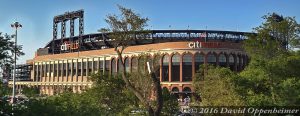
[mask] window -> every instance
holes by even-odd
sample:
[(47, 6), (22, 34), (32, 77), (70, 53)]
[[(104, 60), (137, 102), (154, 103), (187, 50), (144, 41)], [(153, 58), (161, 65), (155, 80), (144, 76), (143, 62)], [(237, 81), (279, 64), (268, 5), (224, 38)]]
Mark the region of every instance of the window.
[(149, 62), (150, 69), (152, 70), (153, 68), (153, 58), (152, 60), (151, 56), (147, 56), (146, 63), (146, 69), (147, 71), (145, 72), (149, 73), (148, 70), (147, 62)]
[(111, 70), (112, 74), (116, 74), (117, 73), (116, 66), (116, 60), (113, 58), (111, 61)]
[(171, 80), (174, 81), (180, 81), (180, 55), (179, 54), (175, 54), (174, 56), (173, 54), (172, 61), (172, 76)]
[(240, 61), (242, 68), (244, 65), (244, 58), (246, 57), (242, 56), (241, 57), (241, 63)]
[(173, 87), (172, 90), (172, 92), (177, 99), (179, 98), (179, 89), (177, 87)]
[(200, 64), (201, 66), (204, 62), (204, 55), (197, 53), (196, 53), (194, 57), (195, 59), (195, 69), (196, 73), (200, 68)]
[(184, 87), (183, 91), (181, 91), (185, 94), (183, 94), (183, 98), (187, 98), (188, 96), (191, 97), (191, 89), (188, 87)]
[(146, 61), (145, 58), (146, 57), (142, 57), (142, 56), (138, 58), (138, 71), (144, 73), (145, 71), (145, 67), (146, 69), (145, 64), (146, 62), (144, 61)]
[(93, 73), (99, 70), (98, 67), (99, 67), (98, 64), (99, 66), (98, 61), (93, 60), (95, 61), (93, 61), (93, 66), (94, 72)]
[(219, 65), (222, 67), (226, 67), (227, 66), (226, 57), (224, 54), (220, 54), (219, 57)]
[(153, 63), (154, 71), (156, 76), (159, 77), (160, 77), (160, 69), (161, 61), (160, 56), (154, 56)]
[(129, 62), (129, 58), (127, 56), (127, 59), (126, 57), (124, 61), (125, 65), (125, 70), (128, 74), (130, 71)]
[(48, 73), (49, 69), (48, 71), (49, 67), (48, 65), (50, 65), (46, 63), (45, 65), (45, 69), (46, 77), (49, 77), (49, 71)]
[(73, 67), (72, 65), (73, 69), (72, 68), (73, 72), (72, 76), (75, 76), (76, 72), (77, 63), (73, 61), (72, 63)]
[(73, 76), (71, 74), (72, 66), (72, 62), (68, 62), (68, 66), (67, 64), (68, 68), (67, 66), (68, 72), (68, 76)]
[(233, 55), (231, 53), (229, 56), (229, 66), (232, 71), (236, 70), (235, 69), (235, 61), (233, 60), (235, 60)]
[(98, 66), (98, 72), (101, 71), (99, 72), (103, 72), (104, 68), (103, 64), (104, 66), (104, 62), (105, 61), (101, 60), (97, 63), (99, 63)]
[(136, 57), (132, 57), (131, 59), (132, 71), (133, 72), (137, 72), (138, 68), (138, 61)]
[(87, 74), (88, 76), (91, 72), (92, 74), (93, 62), (94, 61), (88, 61), (88, 70)]
[(36, 80), (38, 76), (39, 78), (38, 73), (38, 65), (34, 65), (34, 70), (35, 78)]
[(123, 68), (122, 62), (122, 58), (118, 58), (118, 68), (117, 66), (118, 70), (119, 73), (123, 72), (124, 66)]
[(77, 71), (78, 76), (83, 76), (81, 75), (82, 69), (82, 62), (78, 62), (77, 66), (78, 64), (78, 73)]
[(162, 81), (168, 81), (169, 79), (169, 56), (168, 55), (164, 55), (163, 58), (162, 74)]
[(58, 65), (58, 75), (56, 76), (60, 77), (61, 75), (61, 63), (58, 62), (57, 67)]
[(50, 65), (50, 69), (49, 71), (50, 73), (49, 72), (50, 75), (48, 76), (53, 77), (53, 62), (51, 65), (51, 61), (49, 65)]
[(63, 71), (62, 69), (63, 73), (62, 71), (63, 74), (61, 75), (66, 76), (66, 69), (67, 63), (64, 62), (62, 68), (63, 66)]
[(240, 56), (237, 56), (236, 59), (237, 67), (237, 71), (241, 70), (240, 69)]
[(111, 64), (110, 60), (105, 60), (105, 72), (109, 72), (109, 67), (110, 69)]
[(83, 75), (81, 76), (86, 76), (87, 70), (87, 61), (83, 61), (82, 63)]
[(210, 53), (207, 55), (207, 62), (210, 64), (216, 65), (216, 56), (214, 54)]
[(183, 79), (181, 80), (186, 81), (191, 81), (192, 79), (192, 55), (190, 54), (186, 54), (184, 55), (183, 56), (183, 61), (182, 74), (183, 72), (182, 77)]

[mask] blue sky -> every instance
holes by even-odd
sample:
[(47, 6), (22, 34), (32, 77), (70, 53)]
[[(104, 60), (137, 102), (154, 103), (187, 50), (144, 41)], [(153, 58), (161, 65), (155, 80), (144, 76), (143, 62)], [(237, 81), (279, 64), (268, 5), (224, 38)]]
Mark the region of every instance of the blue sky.
[(55, 15), (63, 14), (63, 12), (84, 9), (85, 13), (84, 21), (85, 29), (85, 34), (97, 32), (98, 29), (106, 26), (104, 19), (107, 14), (118, 14), (117, 4), (134, 10), (143, 16), (149, 18), (149, 29), (187, 29), (189, 25), (190, 29), (206, 29), (215, 30), (252, 31), (252, 28), (259, 26), (263, 21), (261, 17), (268, 13), (276, 12), (285, 16), (295, 16), (298, 22), (300, 22), (300, 8), (299, 10), (300, 0), (205, 0), (141, 0), (64, 0), (0, 0), (0, 32), (11, 34), (14, 32), (10, 25), (13, 21), (18, 21), (24, 26), (19, 32), (18, 43), (23, 45), (26, 56), (21, 57), (18, 63), (25, 63), (26, 60), (34, 57), (34, 52), (39, 48), (44, 47), (46, 43), (52, 39), (52, 20)]

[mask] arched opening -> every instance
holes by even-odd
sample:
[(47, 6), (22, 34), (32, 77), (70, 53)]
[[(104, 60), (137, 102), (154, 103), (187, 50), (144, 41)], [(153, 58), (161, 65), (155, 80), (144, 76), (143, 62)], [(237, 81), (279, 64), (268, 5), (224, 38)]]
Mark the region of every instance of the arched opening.
[(241, 65), (241, 69), (244, 69), (245, 63), (244, 59), (245, 61), (245, 56), (243, 54), (241, 57), (241, 63), (240, 61)]
[(118, 68), (117, 66), (118, 70), (116, 70), (120, 73), (123, 72), (124, 67), (123, 67), (122, 63), (122, 59), (120, 58), (118, 58)]
[(190, 88), (188, 87), (184, 87), (183, 92), (182, 90), (183, 95), (183, 99), (189, 97), (187, 96), (191, 97), (191, 93), (192, 93)]
[(174, 81), (180, 81), (180, 55), (178, 54), (176, 54), (172, 56), (172, 76), (171, 80)]
[(168, 81), (169, 79), (169, 55), (164, 55), (163, 58), (162, 75), (162, 81)]
[(145, 73), (145, 67), (146, 59), (145, 58), (141, 56), (141, 57), (138, 58), (138, 71), (144, 73)]
[(229, 66), (232, 71), (235, 71), (235, 64), (234, 57), (231, 53), (229, 56)]
[(169, 91), (167, 87), (163, 87), (162, 90), (165, 91), (165, 90)]
[(227, 63), (226, 60), (227, 60), (225, 55), (223, 53), (219, 55), (219, 66), (223, 67), (227, 67)]
[[(146, 73), (149, 73), (148, 67), (149, 68), (150, 68), (151, 71), (153, 68), (153, 60), (151, 56), (147, 56), (145, 64), (146, 65), (145, 69), (146, 67)], [(149, 63), (149, 67), (148, 66), (147, 63)]]
[(124, 61), (125, 65), (125, 70), (128, 74), (130, 71), (129, 62), (129, 58), (127, 56)]
[(160, 56), (157, 55), (153, 57), (153, 66), (154, 72), (157, 77), (160, 77), (160, 69), (161, 61)]
[(182, 77), (183, 79), (181, 80), (186, 81), (192, 81), (192, 55), (190, 54), (187, 54), (183, 55), (183, 61), (182, 74), (183, 72)]
[(210, 52), (207, 56), (207, 63), (211, 64), (216, 65), (216, 58), (215, 54), (211, 53)]
[(111, 58), (111, 70), (112, 74), (116, 74), (117, 72), (116, 68), (117, 70), (116, 65), (116, 61), (114, 57), (112, 60)]
[(196, 72), (199, 71), (200, 67), (200, 64), (201, 66), (204, 62), (204, 55), (197, 53), (196, 53), (194, 57), (195, 59), (195, 70)]
[(241, 67), (240, 61), (240, 57), (239, 54), (236, 58), (237, 67), (237, 71), (240, 71), (240, 65)]
[(174, 95), (178, 100), (179, 96), (179, 89), (177, 87), (173, 87), (171, 91), (172, 95), (173, 93)]
[(138, 59), (136, 57), (132, 57), (131, 59), (131, 63), (132, 69), (131, 68), (132, 72), (137, 72), (138, 70)]

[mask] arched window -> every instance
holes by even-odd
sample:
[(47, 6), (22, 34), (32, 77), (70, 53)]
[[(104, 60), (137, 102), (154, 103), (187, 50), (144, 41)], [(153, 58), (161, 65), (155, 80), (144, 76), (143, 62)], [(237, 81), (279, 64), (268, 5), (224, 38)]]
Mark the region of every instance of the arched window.
[(116, 74), (117, 73), (116, 66), (116, 61), (113, 57), (113, 59), (111, 59), (111, 70), (112, 74)]
[(169, 91), (167, 87), (163, 87), (162, 90), (165, 91), (165, 90)]
[(216, 65), (216, 58), (215, 54), (211, 53), (210, 52), (207, 56), (207, 63), (211, 64)]
[(145, 73), (145, 72), (146, 64), (145, 66), (146, 62), (146, 57), (142, 56), (141, 55), (138, 59), (138, 71), (144, 73)]
[(184, 55), (183, 56), (183, 65), (182, 70), (183, 76), (182, 74), (183, 81), (191, 81), (192, 79), (192, 55), (190, 54), (186, 54)]
[(190, 98), (191, 96), (191, 89), (189, 87), (185, 87), (182, 92), (183, 92), (183, 98), (185, 98), (189, 96)]
[(239, 54), (236, 58), (237, 67), (237, 71), (241, 70), (240, 69), (240, 57)]
[(127, 56), (124, 61), (125, 65), (125, 70), (128, 74), (130, 71), (129, 62), (129, 58)]
[(194, 57), (195, 59), (195, 69), (196, 73), (200, 68), (200, 64), (201, 66), (204, 62), (204, 55), (197, 53), (196, 53)]
[(124, 68), (122, 65), (121, 59), (122, 60), (121, 58), (118, 58), (118, 68), (117, 66), (118, 70), (119, 73), (123, 72), (123, 68)]
[(168, 81), (169, 79), (169, 55), (164, 55), (163, 58), (162, 75), (162, 81)]
[(241, 68), (243, 69), (245, 65), (244, 62), (245, 58), (244, 54), (242, 57), (241, 55)]
[(177, 87), (173, 87), (172, 90), (173, 93), (179, 93), (179, 89)]
[[(148, 68), (150, 68), (151, 71), (153, 67), (153, 60), (151, 56), (147, 56), (145, 64), (146, 64), (146, 72), (149, 73), (148, 70)], [(147, 62), (149, 62), (149, 65), (150, 67), (148, 67)]]
[(136, 57), (132, 57), (131, 62), (132, 68), (132, 72), (137, 72), (138, 68), (138, 61)]
[(220, 54), (219, 57), (219, 65), (222, 67), (226, 67), (227, 66), (226, 57), (224, 54)]
[(160, 67), (161, 61), (160, 56), (157, 55), (153, 57), (153, 68), (156, 76), (159, 77), (160, 77)]
[(184, 87), (183, 92), (186, 93), (191, 93), (191, 89), (188, 87)]
[(235, 66), (234, 57), (231, 53), (229, 56), (229, 66), (232, 71), (236, 70), (235, 69)]
[(179, 89), (177, 87), (173, 87), (172, 90), (172, 92), (177, 99), (179, 98)]
[(171, 80), (174, 81), (180, 81), (180, 55), (178, 54), (176, 54), (172, 56), (172, 76)]

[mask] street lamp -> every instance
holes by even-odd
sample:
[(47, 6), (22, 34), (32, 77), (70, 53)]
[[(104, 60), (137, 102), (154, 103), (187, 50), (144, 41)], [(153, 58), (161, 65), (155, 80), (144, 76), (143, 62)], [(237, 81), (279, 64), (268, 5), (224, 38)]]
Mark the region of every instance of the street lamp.
[(16, 58), (17, 50), (16, 52), (17, 48), (17, 32), (18, 28), (20, 28), (23, 26), (18, 22), (14, 22), (16, 23), (11, 24), (11, 27), (15, 29), (15, 39), (14, 54), (14, 65), (13, 80), (13, 85), (12, 100), (12, 104), (16, 103), (15, 102), (15, 84), (16, 70)]

